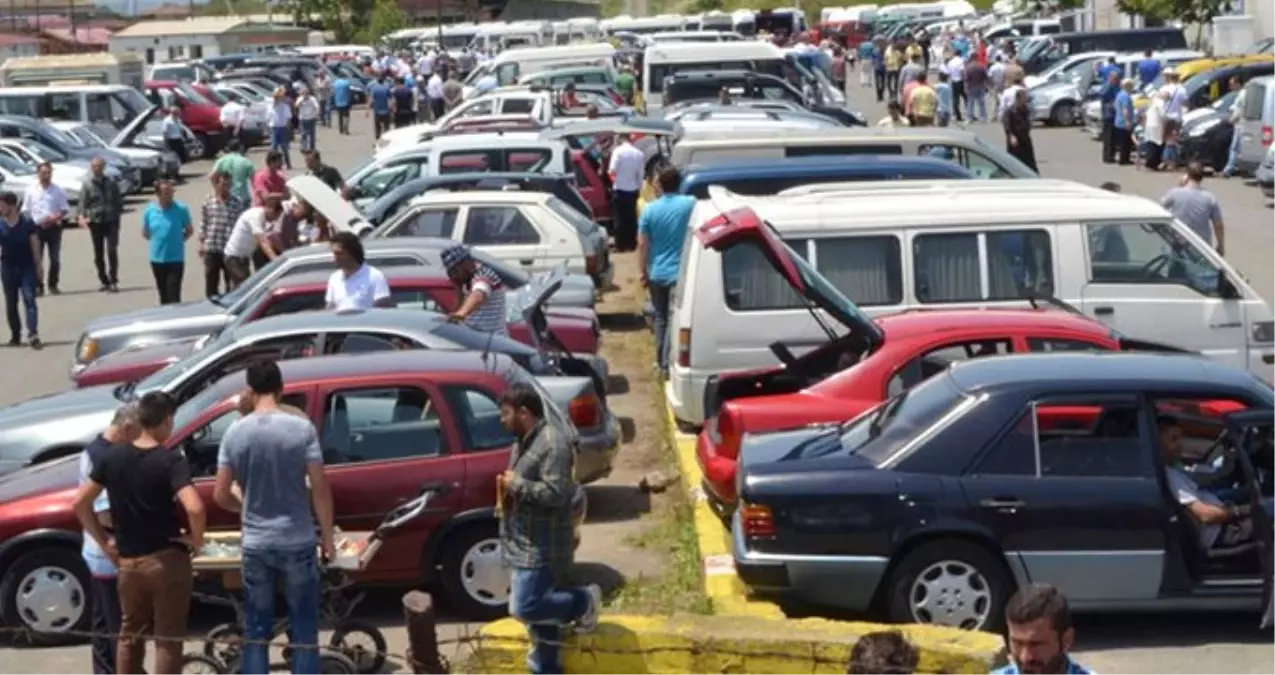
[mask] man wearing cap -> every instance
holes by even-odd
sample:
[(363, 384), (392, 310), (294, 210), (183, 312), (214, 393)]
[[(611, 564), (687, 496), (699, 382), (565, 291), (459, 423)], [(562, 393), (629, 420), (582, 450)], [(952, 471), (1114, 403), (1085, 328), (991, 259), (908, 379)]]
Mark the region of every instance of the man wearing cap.
[(36, 302), (37, 281), (42, 278), (41, 263), (41, 246), (39, 229), (31, 218), (19, 210), (17, 197), (13, 192), (0, 192), (0, 273), (5, 301), (7, 318), (11, 334), (8, 346), (15, 347), (21, 344), (21, 317), (18, 312), (19, 295), (26, 311), (26, 321), (30, 344), (33, 349), (42, 349), (42, 344), (38, 336), (38, 316)]
[(451, 321), (463, 322), (475, 330), (502, 335), (507, 334), (506, 305), (505, 289), (499, 276), (492, 270), (474, 259), (468, 247), (458, 244), (444, 250), (440, 256), (450, 279), (457, 289), (459, 308), (450, 314)]

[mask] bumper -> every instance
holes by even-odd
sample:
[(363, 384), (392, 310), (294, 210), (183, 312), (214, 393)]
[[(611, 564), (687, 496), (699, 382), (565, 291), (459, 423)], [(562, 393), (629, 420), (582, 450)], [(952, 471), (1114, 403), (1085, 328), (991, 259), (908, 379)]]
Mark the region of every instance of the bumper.
[(598, 431), (588, 434), (583, 434), (579, 437), (575, 471), (577, 481), (582, 484), (587, 484), (607, 477), (612, 471), (614, 458), (618, 450), (621, 434), (621, 429), (618, 419), (608, 410), (603, 424)]
[(881, 556), (809, 555), (761, 553), (748, 550), (742, 534), (739, 514), (734, 514), (731, 526), (732, 552), (737, 576), (754, 590), (784, 595), (814, 603), (856, 611), (868, 610), (888, 567), (889, 559)]
[(707, 496), (728, 507), (736, 501), (735, 483), (737, 459), (719, 454), (717, 446), (709, 437), (708, 429), (704, 429), (696, 437), (696, 458), (704, 477), (704, 488)]
[(671, 362), (668, 380), (665, 384), (665, 392), (667, 400), (677, 420), (696, 426), (702, 425), (705, 418), (703, 407), (703, 396), (707, 381), (707, 376), (697, 374), (690, 370)]

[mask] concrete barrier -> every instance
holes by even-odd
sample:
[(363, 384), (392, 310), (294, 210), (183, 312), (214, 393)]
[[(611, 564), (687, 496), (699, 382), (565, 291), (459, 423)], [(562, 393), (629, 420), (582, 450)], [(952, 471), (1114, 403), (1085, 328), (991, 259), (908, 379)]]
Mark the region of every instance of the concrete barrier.
[[(851, 648), (861, 635), (883, 629), (879, 624), (817, 620), (775, 620), (728, 616), (693, 616), (655, 617), (605, 615), (597, 631), (589, 635), (568, 637), (563, 652), (565, 670), (569, 673), (755, 673), (845, 673)], [(986, 673), (1003, 663), (1003, 644), (997, 636), (934, 626), (900, 626), (920, 652), (919, 673)], [(485, 625), (465, 672), (498, 673), (523, 673), (530, 644), (525, 627), (511, 618)]]

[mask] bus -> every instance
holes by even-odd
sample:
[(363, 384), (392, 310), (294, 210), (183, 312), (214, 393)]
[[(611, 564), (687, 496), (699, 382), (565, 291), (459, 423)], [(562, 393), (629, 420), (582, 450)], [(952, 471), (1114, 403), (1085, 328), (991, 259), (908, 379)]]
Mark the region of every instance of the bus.
[(145, 78), (145, 66), (141, 56), (133, 53), (92, 53), (9, 58), (0, 65), (0, 86), (6, 87), (42, 85), (69, 84), (120, 85), (141, 88)]

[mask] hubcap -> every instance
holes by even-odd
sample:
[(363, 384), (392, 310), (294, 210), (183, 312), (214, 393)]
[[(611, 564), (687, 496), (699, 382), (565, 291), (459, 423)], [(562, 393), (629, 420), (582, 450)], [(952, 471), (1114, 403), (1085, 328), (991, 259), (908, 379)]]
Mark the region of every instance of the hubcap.
[(1058, 120), (1061, 126), (1069, 126), (1073, 124), (1074, 120), (1074, 114), (1072, 106), (1069, 104), (1064, 104), (1059, 107), (1058, 114)]
[(28, 573), (18, 585), (15, 600), (16, 609), (27, 627), (40, 632), (49, 633), (65, 631), (76, 625), (83, 615), (86, 607), (86, 596), (83, 586), (76, 576), (64, 568), (48, 566), (35, 569)]
[(510, 572), (503, 562), (499, 540), (493, 538), (479, 541), (466, 552), (461, 561), (460, 572), (462, 586), (470, 597), (481, 604), (495, 606), (507, 604), (510, 591)]
[(191, 144), (190, 152), (193, 158), (203, 158), (205, 151), (205, 146), (201, 139), (197, 136), (195, 136)]
[(963, 561), (949, 560), (933, 564), (916, 577), (909, 596), (913, 615), (917, 622), (952, 626), (968, 629), (979, 629), (986, 623), (991, 607), (991, 592), (986, 580), (978, 570)]

